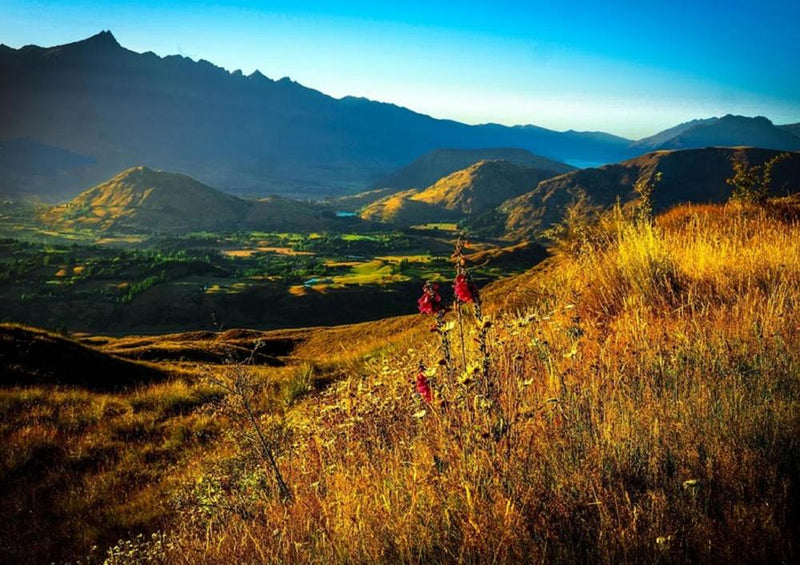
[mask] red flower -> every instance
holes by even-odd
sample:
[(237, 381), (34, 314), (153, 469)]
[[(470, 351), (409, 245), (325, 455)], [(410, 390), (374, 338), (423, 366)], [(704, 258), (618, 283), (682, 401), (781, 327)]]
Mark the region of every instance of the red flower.
[(472, 302), (474, 299), (470, 284), (466, 276), (462, 272), (456, 276), (454, 283), (454, 292), (458, 300), (465, 303)]
[(423, 372), (417, 373), (415, 388), (417, 392), (422, 398), (426, 403), (431, 403), (433, 398), (432, 391), (430, 384)]
[(437, 291), (438, 285), (425, 284), (424, 293), (418, 300), (418, 307), (421, 314), (435, 314), (442, 310), (441, 297)]

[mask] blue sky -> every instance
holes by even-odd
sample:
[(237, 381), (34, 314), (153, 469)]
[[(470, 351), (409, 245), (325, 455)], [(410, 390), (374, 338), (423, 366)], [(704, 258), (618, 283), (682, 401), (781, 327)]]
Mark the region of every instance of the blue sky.
[(26, 44), (53, 45), (84, 38), (109, 28), (121, 44), (136, 51), (153, 51), (160, 55), (179, 53), (195, 59), (203, 58), (228, 69), (258, 70), (273, 78), (287, 77), (336, 97), (354, 95), (399, 104), (430, 115), (472, 123), (534, 124), (555, 129), (601, 130), (637, 139), (689, 119), (729, 113), (766, 116), (778, 123), (800, 122), (800, 40), (796, 30), (800, 15), (800, 2), (682, 1), (547, 3), (496, 0), (492, 2), (418, 2), (286, 1), (178, 2), (0, 0), (0, 41), (15, 48)]

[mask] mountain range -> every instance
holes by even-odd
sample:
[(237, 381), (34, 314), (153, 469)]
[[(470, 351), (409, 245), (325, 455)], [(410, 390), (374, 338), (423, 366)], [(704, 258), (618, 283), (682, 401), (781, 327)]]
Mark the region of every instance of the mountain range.
[(727, 115), (720, 118), (699, 119), (684, 123), (633, 143), (632, 147), (647, 151), (663, 149), (682, 149), (727, 146), (747, 146), (780, 150), (800, 150), (800, 138), (796, 134), (798, 130), (797, 124), (776, 127), (771, 121), (764, 117), (751, 118), (740, 116)]
[(257, 71), (247, 76), (239, 71), (229, 72), (206, 61), (196, 61), (177, 55), (160, 57), (151, 52), (137, 53), (122, 47), (107, 30), (82, 41), (54, 47), (0, 47), (0, 187), (1, 195), (16, 197), (35, 195), (51, 200), (69, 197), (126, 169), (138, 165), (179, 172), (230, 193), (252, 195), (279, 194), (310, 197), (350, 194), (387, 183), (422, 188), (434, 180), (432, 175), (415, 177), (403, 168), (422, 155), (441, 148), (472, 149), (491, 147), (518, 148), (558, 162), (599, 164), (615, 162), (655, 149), (718, 145), (757, 145), (789, 150), (798, 148), (796, 125), (774, 126), (766, 118), (722, 117), (679, 126), (638, 142), (601, 132), (554, 131), (532, 125), (508, 127), (496, 124), (471, 125), (433, 118), (394, 105), (353, 97), (336, 99), (286, 78), (274, 81)]

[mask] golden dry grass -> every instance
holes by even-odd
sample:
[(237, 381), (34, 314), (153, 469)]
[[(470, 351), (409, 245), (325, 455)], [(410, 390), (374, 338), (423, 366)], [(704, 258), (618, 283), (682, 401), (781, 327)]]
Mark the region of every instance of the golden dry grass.
[[(800, 529), (800, 312), (800, 231), (796, 205), (785, 201), (764, 208), (702, 206), (677, 208), (647, 225), (612, 216), (584, 246), (552, 258), (529, 273), (496, 284), (483, 292), (492, 321), (489, 337), (491, 395), (483, 398), (475, 320), (466, 310), (466, 366), (462, 364), (457, 323), (451, 329), (456, 370), (451, 378), (439, 367), (438, 337), (419, 316), (335, 328), (129, 338), (94, 343), (118, 355), (151, 349), (212, 350), (218, 341), (245, 349), (261, 338), (270, 347), (289, 344), (283, 367), (245, 367), (264, 388), (255, 406), (294, 498), (287, 502), (278, 497), (272, 476), (247, 448), (248, 429), (225, 414), (204, 411), (219, 392), (187, 377), (117, 395), (62, 390), (8, 389), (2, 395), (4, 458), (5, 500), (36, 501), (65, 521), (58, 539), (71, 540), (73, 552), (127, 533), (160, 531), (158, 546), (149, 537), (124, 544), (127, 563), (153, 555), (166, 563), (511, 563), (526, 562), (647, 563), (796, 562)], [(433, 370), (434, 403), (426, 406), (411, 385), (421, 361)], [(24, 523), (23, 514), (5, 511), (3, 541)], [(55, 539), (41, 525), (59, 523), (34, 512), (39, 540)], [(73, 517), (96, 513), (101, 520), (79, 527)], [(203, 364), (171, 362), (186, 372), (205, 370)], [(115, 452), (113, 463), (97, 463), (105, 452)], [(46, 469), (39, 479), (24, 475), (32, 469)], [(43, 484), (50, 499), (33, 499)], [(93, 464), (81, 468), (81, 453)], [(78, 494), (94, 502), (79, 505)]]
[[(317, 388), (336, 378), (358, 359), (417, 327), (415, 316), (349, 326), (268, 332), (236, 330), (119, 338), (88, 337), (72, 347), (95, 365), (104, 360), (98, 351), (114, 355), (106, 362), (112, 373), (89, 380), (110, 386), (76, 388), (42, 383), (48, 376), (37, 369), (41, 360), (29, 359), (31, 375), (41, 373), (25, 387), (4, 383), (0, 389), (0, 517), (0, 563), (47, 563), (82, 558), (96, 545), (102, 558), (106, 547), (137, 533), (164, 529), (175, 516), (173, 494), (181, 484), (194, 481), (207, 461), (232, 458), (236, 455), (226, 438), (230, 427), (228, 416), (212, 411), (222, 392), (207, 380), (227, 371), (227, 359), (246, 360), (258, 340), (263, 343), (256, 366), (250, 368), (263, 386), (264, 400), (260, 408), (276, 414)], [(158, 366), (169, 378), (165, 382), (114, 388), (113, 359), (130, 359), (143, 367)], [(64, 338), (31, 328), (9, 326), (3, 330), (14, 334), (24, 349), (23, 339), (52, 341), (57, 348)], [(25, 366), (15, 366), (21, 383)], [(57, 364), (57, 349), (47, 353)]]
[[(679, 209), (661, 218), (656, 226), (619, 221), (604, 244), (558, 259), (519, 281), (528, 300), (514, 299), (515, 308), (495, 312), (490, 348), (496, 404), (482, 401), (474, 386), (440, 375), (434, 381), (437, 397), (433, 407), (423, 405), (410, 384), (420, 360), (434, 367), (438, 354), (434, 337), (402, 347), (394, 346), (357, 367), (323, 393), (309, 397), (286, 415), (294, 438), (279, 460), (296, 497), (287, 504), (272, 496), (254, 503), (246, 517), (231, 513), (187, 514), (173, 538), (182, 551), (167, 554), (171, 562), (414, 563), (453, 562), (791, 562), (797, 558), (800, 413), (798, 288), (800, 233), (797, 223), (763, 209), (704, 207)], [(472, 339), (467, 339), (468, 365), (477, 355)], [(476, 373), (459, 366), (468, 380)]]

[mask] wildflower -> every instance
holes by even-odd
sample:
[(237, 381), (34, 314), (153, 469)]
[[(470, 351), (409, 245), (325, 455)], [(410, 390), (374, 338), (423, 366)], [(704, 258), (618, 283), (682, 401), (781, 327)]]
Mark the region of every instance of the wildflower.
[(423, 295), (418, 300), (418, 306), (420, 313), (431, 315), (436, 314), (442, 310), (441, 296), (438, 292), (438, 285), (427, 282), (423, 288)]
[(696, 479), (690, 479), (683, 482), (682, 485), (685, 490), (691, 490), (699, 488), (699, 481)]
[(433, 399), (432, 390), (429, 382), (423, 371), (421, 371), (417, 374), (415, 386), (416, 391), (420, 396), (426, 403), (431, 403)]
[(466, 303), (473, 302), (474, 298), (469, 281), (464, 273), (460, 273), (455, 277), (454, 284), (454, 289), (455, 295), (459, 301)]

